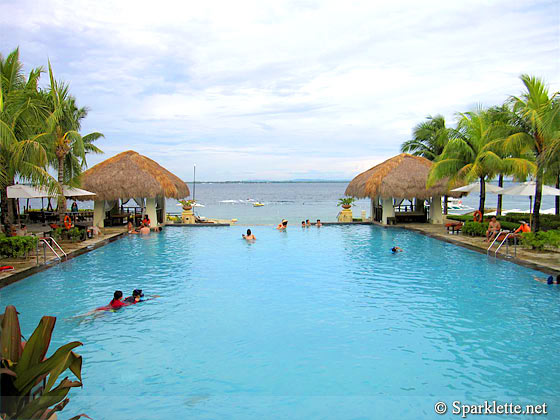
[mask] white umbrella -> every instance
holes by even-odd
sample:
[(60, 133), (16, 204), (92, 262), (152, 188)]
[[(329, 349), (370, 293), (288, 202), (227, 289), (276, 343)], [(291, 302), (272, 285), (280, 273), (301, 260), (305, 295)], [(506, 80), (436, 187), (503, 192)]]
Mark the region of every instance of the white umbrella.
[[(453, 192), (466, 192), (467, 194), (476, 192), (480, 193), (480, 182), (476, 182), (468, 185), (450, 190)], [(485, 191), (488, 193), (501, 193), (504, 189), (500, 187), (493, 184), (485, 183)]]
[[(512, 195), (529, 196), (530, 200), (530, 220), (532, 217), (532, 197), (534, 196), (536, 188), (536, 181), (528, 181), (511, 187), (504, 190), (502, 194), (507, 195)], [(549, 195), (560, 196), (560, 190), (543, 184), (542, 189), (542, 195)]]
[[(15, 184), (17, 185), (8, 186), (8, 198), (22, 198), (26, 199), (33, 198), (41, 198), (56, 197), (56, 194), (50, 194), (46, 188), (29, 186), (30, 185)], [(94, 196), (97, 194), (82, 189), (70, 187), (63, 185), (63, 192), (65, 197), (90, 196)]]

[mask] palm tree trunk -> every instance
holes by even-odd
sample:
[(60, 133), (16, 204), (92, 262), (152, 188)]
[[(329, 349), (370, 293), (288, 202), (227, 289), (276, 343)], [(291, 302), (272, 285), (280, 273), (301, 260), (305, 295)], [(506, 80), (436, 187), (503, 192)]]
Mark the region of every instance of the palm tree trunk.
[[(501, 216), (502, 208), (502, 195), (500, 194), (498, 194), (498, 198), (497, 205), (496, 215)], [(503, 187), (503, 174), (500, 174), (498, 180), (498, 185), (499, 187)]]
[(7, 190), (7, 186), (4, 186), (0, 191), (0, 197), (1, 219), (1, 224), (4, 228), (5, 232), (8, 233), (9, 224), (8, 219), (8, 210), (9, 204), (8, 206)]
[[(58, 197), (58, 217), (60, 222), (63, 222), (66, 211), (66, 200), (65, 196), (61, 193)], [(58, 182), (61, 189), (63, 184), (64, 176), (64, 156), (58, 156)]]
[(542, 186), (543, 170), (539, 167), (537, 170), (536, 182), (535, 197), (533, 211), (533, 232), (538, 232), (540, 229), (540, 211), (542, 195)]
[(443, 214), (446, 215), (448, 214), (448, 196), (446, 195), (444, 195), (443, 206)]
[[(560, 215), (560, 196), (557, 195), (554, 199), (555, 203), (554, 203), (556, 208), (554, 212), (554, 213), (556, 216)], [(556, 188), (559, 189), (560, 189), (560, 174), (558, 174), (558, 176), (556, 178)]]
[(480, 195), (479, 210), (484, 216), (485, 196), (485, 181), (484, 177), (481, 177), (480, 180)]

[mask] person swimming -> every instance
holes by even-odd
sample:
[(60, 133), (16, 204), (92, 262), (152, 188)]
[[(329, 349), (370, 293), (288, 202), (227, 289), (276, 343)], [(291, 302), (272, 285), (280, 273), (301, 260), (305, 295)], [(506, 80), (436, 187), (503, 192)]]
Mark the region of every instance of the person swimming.
[(121, 300), (123, 299), (123, 295), (122, 291), (118, 290), (114, 292), (114, 297), (109, 304), (109, 307), (110, 305), (112, 309), (118, 309), (127, 305)]
[(145, 296), (142, 292), (142, 289), (136, 289), (132, 292), (132, 296), (130, 296), (124, 299), (124, 302), (127, 303), (131, 304), (135, 304), (139, 302), (143, 302), (144, 301), (140, 299)]
[(287, 228), (288, 222), (286, 219), (283, 219), (282, 221), (277, 227), (278, 230), (285, 230)]
[(403, 252), (403, 250), (397, 246), (393, 246), (395, 247), (391, 248), (391, 252), (395, 254), (395, 253), (399, 252)]
[(254, 240), (256, 240), (256, 238), (254, 234), (252, 234), (251, 229), (247, 229), (247, 231), (246, 235), (244, 234), (242, 234), (242, 236), (245, 240), (249, 241)]
[(538, 276), (533, 276), (534, 280), (539, 281), (537, 282), (545, 283), (549, 285), (560, 284), (560, 275), (557, 275), (555, 280), (552, 274), (549, 277), (545, 279), (537, 277)]
[(321, 220), (319, 219), (317, 219), (316, 223), (316, 227), (321, 227), (322, 225)]

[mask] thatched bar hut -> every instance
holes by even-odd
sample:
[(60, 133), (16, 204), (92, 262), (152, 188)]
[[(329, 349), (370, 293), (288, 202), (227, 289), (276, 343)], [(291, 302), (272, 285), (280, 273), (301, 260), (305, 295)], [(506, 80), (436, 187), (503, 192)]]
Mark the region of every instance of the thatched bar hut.
[(396, 220), (395, 205), (397, 201), (407, 199), (414, 203), (410, 207), (410, 212), (406, 212), (408, 219), (416, 215), (420, 219), (425, 218), (423, 200), (430, 200), (430, 206), (429, 219), (430, 223), (442, 223), (443, 219), (441, 203), (441, 196), (448, 195), (458, 197), (462, 194), (450, 193), (447, 184), (447, 180), (441, 180), (431, 187), (427, 189), (426, 184), (432, 163), (425, 158), (402, 153), (383, 162), (356, 176), (349, 184), (345, 192), (346, 195), (358, 198), (370, 198), (372, 218), (385, 224), (392, 220)]
[[(82, 187), (96, 194), (94, 205), (94, 226), (103, 227), (106, 212), (115, 208), (119, 200), (123, 203), (132, 198), (143, 208), (143, 213), (148, 215), (154, 227), (157, 223), (165, 223), (165, 198), (174, 198), (179, 199), (189, 196), (190, 192), (185, 182), (154, 161), (134, 151), (129, 150), (121, 153), (98, 164), (89, 169), (82, 174)], [(162, 217), (158, 218), (157, 209)]]

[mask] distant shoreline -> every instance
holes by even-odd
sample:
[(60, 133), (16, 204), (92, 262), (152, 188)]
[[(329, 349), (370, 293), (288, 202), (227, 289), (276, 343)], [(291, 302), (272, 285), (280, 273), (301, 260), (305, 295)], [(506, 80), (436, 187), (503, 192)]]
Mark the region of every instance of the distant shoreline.
[[(276, 184), (282, 184), (305, 183), (349, 183), (351, 180), (295, 180), (281, 181), (259, 180), (250, 180), (248, 181), (197, 181), (196, 184), (269, 184), (267, 183)], [(183, 181), (189, 183), (194, 183), (191, 181)]]

